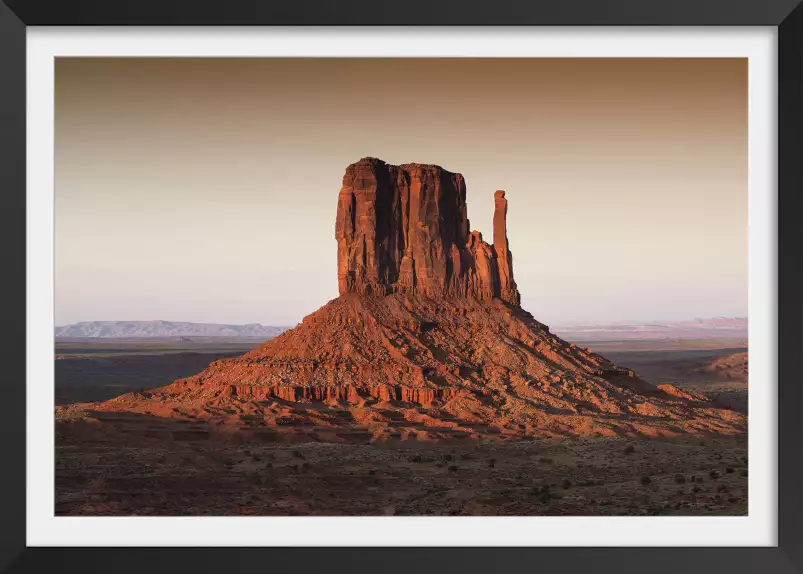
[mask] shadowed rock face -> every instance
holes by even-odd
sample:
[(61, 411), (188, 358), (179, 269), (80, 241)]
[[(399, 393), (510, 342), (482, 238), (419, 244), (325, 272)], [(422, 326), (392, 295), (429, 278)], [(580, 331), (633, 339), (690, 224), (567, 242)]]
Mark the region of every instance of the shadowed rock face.
[(507, 201), (503, 190), (495, 193), (494, 245), (486, 244), (478, 231), (469, 232), (469, 222), (467, 217), (465, 180), (461, 174), (450, 172), (436, 165), (408, 164), (394, 166), (374, 158), (365, 158), (347, 167), (338, 201), (336, 228), (339, 292), (364, 294), (416, 293), (432, 297), (453, 296), (468, 296), (487, 301), (495, 297), (518, 306), (520, 301), (512, 270), (512, 257), (508, 245), (506, 230)]

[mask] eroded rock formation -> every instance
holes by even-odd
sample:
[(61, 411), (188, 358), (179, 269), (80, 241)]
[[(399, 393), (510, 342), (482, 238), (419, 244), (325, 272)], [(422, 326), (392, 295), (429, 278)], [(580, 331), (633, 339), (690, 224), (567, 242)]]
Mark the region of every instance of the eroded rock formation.
[(506, 230), (507, 201), (503, 190), (495, 193), (493, 246), (483, 241), (479, 232), (469, 231), (464, 177), (432, 165), (408, 164), (396, 167), (368, 157), (347, 167), (338, 201), (336, 228), (340, 296), (305, 318), (301, 324), (240, 357), (216, 361), (199, 374), (160, 388), (80, 408), (210, 422), (215, 432), (247, 433), (236, 440), (312, 440), (345, 441), (417, 439), (643, 435), (671, 435), (683, 433), (742, 433), (746, 428), (746, 415), (714, 406), (706, 397), (685, 394), (672, 387), (657, 388), (592, 351), (563, 341), (520, 306)]
[(433, 297), (468, 296), (483, 300), (498, 298), (517, 306), (521, 300), (513, 277), (512, 258), (508, 245), (506, 229), (507, 200), (503, 191), (496, 191), (493, 238), (493, 246), (483, 242), (480, 232), (470, 231), (467, 217), (465, 180), (461, 174), (450, 172), (436, 165), (410, 164), (395, 166), (374, 158), (365, 158), (347, 167), (338, 201), (336, 224), (336, 237), (338, 244), (338, 280), (340, 293), (387, 295), (391, 293), (417, 293)]

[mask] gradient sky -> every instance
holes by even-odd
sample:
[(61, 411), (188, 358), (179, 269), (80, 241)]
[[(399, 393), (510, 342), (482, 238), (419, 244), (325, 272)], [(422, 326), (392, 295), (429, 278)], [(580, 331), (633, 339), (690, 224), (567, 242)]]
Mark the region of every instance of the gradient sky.
[(392, 163), (435, 163), (466, 176), (470, 225), (490, 238), (494, 190), (506, 189), (509, 202), (508, 233), (523, 306), (546, 324), (662, 320), (747, 315), (747, 59), (184, 59), (57, 58), (55, 81), (56, 325), (92, 320), (165, 320), (291, 325), (337, 295), (335, 221), (337, 197), (346, 165), (371, 155)]

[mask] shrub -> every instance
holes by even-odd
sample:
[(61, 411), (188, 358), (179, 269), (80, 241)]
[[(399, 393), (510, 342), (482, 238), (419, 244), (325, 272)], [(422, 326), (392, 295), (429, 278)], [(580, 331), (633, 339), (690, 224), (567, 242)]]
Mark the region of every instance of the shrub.
[(631, 444), (632, 445), (627, 445), (624, 450), (624, 454), (630, 454), (634, 452), (635, 451), (635, 447)]
[(695, 485), (692, 490), (693, 493), (697, 493), (701, 492), (702, 489), (698, 486)]
[(566, 479), (564, 479), (562, 483), (562, 487), (565, 489), (569, 489), (570, 488), (572, 484), (570, 480)]
[(538, 487), (534, 487), (532, 490), (533, 494), (537, 495), (538, 501), (542, 503), (546, 503), (552, 500), (557, 500), (561, 498), (561, 496), (557, 494), (553, 493), (549, 490), (549, 486), (542, 486), (539, 491)]
[(728, 467), (725, 469), (726, 473), (733, 473), (734, 471), (735, 470), (731, 467)]
[(715, 479), (719, 478), (719, 474), (717, 470), (711, 470), (709, 473), (709, 475), (711, 479)]
[(640, 480), (641, 485), (645, 486), (651, 483), (652, 481), (650, 477), (646, 475), (645, 475), (641, 477)]
[(536, 486), (535, 486), (531, 488), (531, 493), (534, 495), (542, 495), (546, 494), (548, 495), (550, 494), (549, 489), (549, 485), (544, 485), (540, 487)]
[(674, 479), (677, 484), (684, 484), (686, 481), (686, 477), (682, 474), (676, 474), (674, 478)]
[(496, 459), (492, 458), (489, 461), (488, 465), (490, 468), (494, 468), (496, 464)]
[(459, 469), (458, 468), (456, 465), (450, 465), (448, 468), (450, 471), (455, 472)]

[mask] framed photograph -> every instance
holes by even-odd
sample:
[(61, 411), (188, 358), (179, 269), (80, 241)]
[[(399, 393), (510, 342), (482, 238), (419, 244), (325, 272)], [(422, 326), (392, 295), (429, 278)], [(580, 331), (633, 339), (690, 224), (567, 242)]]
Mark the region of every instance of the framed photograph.
[(334, 563), (382, 571), (485, 571), (527, 566), (624, 572), (803, 571), (801, 332), (803, 10), (794, 1), (673, 3), (587, 2), (494, 6), (416, 1), (400, 6), (312, 1), (294, 5), (36, 2), (0, 3), (0, 129), (6, 317), (3, 442), (1, 568), (8, 572), (250, 570), (267, 566), (313, 572)]

